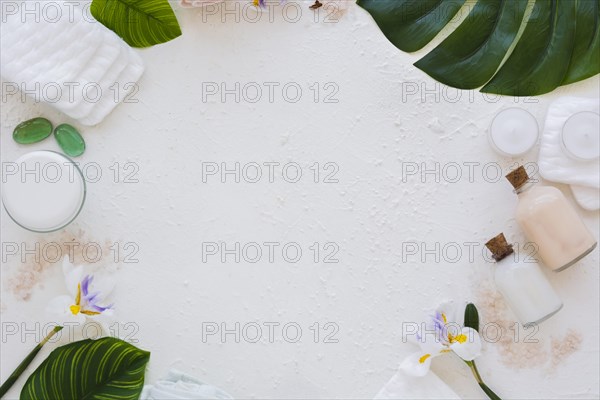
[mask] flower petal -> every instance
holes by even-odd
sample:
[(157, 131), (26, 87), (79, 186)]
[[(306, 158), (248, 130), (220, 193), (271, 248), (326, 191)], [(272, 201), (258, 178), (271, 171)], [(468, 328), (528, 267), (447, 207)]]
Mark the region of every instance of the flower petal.
[(74, 315), (70, 310), (70, 306), (74, 304), (74, 299), (67, 295), (64, 295), (53, 298), (46, 306), (46, 312), (52, 323), (62, 326), (69, 324), (83, 324), (85, 321), (85, 317), (81, 314)]
[(457, 322), (456, 307), (456, 306), (453, 301), (445, 301), (440, 304), (436, 310), (436, 314), (443, 314), (446, 320), (445, 322), (446, 324), (452, 322)]
[(93, 282), (93, 275), (86, 275), (83, 279), (81, 283), (81, 288), (83, 296), (88, 297), (89, 289), (90, 284)]
[(482, 346), (480, 337), (478, 332), (473, 329), (468, 327), (463, 327), (459, 336), (455, 337), (453, 342), (450, 347), (459, 357), (466, 361), (471, 361), (478, 357), (481, 353), (481, 348)]
[(426, 332), (422, 337), (418, 344), (419, 344), (421, 352), (424, 354), (429, 353), (427, 354), (437, 355), (447, 348), (443, 341), (441, 341), (439, 337), (432, 332)]
[(399, 367), (400, 370), (404, 371), (407, 375), (419, 377), (425, 376), (428, 372), (430, 368), (432, 358), (440, 354), (432, 354), (420, 352), (417, 352), (410, 355), (403, 360)]
[(65, 283), (68, 291), (74, 297), (76, 296), (78, 289), (78, 284), (81, 282), (83, 274), (83, 266), (76, 266), (69, 261), (69, 256), (64, 256), (63, 261), (62, 268), (65, 279)]
[(115, 280), (110, 276), (102, 274), (103, 275), (97, 275), (95, 279), (90, 284), (89, 288), (90, 292), (99, 293), (97, 300), (105, 302), (107, 297), (111, 294), (115, 286)]

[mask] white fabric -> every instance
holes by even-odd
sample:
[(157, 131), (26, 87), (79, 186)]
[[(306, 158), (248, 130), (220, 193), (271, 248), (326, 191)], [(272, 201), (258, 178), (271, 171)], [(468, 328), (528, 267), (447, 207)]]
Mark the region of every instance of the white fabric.
[(447, 400), (460, 400), (459, 396), (436, 375), (431, 370), (424, 377), (416, 377), (410, 376), (399, 370), (391, 379), (377, 394), (374, 399), (377, 400), (399, 400), (403, 399), (410, 400), (442, 399)]
[[(62, 112), (84, 125), (94, 125), (100, 123), (134, 88), (144, 69), (142, 60), (138, 54), (113, 32), (93, 19), (89, 13), (78, 7), (72, 8), (72, 4), (59, 1), (53, 3), (61, 9), (60, 18), (50, 18), (44, 14), (36, 19), (35, 15), (25, 15), (20, 11), (3, 15), (0, 36), (2, 51), (0, 57), (1, 70), (4, 81), (25, 88), (36, 101), (46, 101)], [(97, 87), (100, 87), (102, 95), (96, 98)], [(118, 83), (118, 96), (115, 96), (116, 87)], [(25, 6), (21, 2), (17, 11)], [(70, 94), (69, 84), (73, 87)]]
[(583, 186), (571, 185), (571, 187), (574, 197), (577, 202), (583, 209), (591, 211), (596, 211), (600, 209), (600, 189), (596, 188), (588, 187)]
[(221, 3), (225, 0), (180, 0), (180, 6), (185, 8), (200, 7), (205, 7), (211, 5), (215, 5), (219, 3)]
[(574, 159), (565, 154), (562, 144), (562, 129), (566, 121), (574, 114), (584, 111), (600, 112), (600, 102), (598, 98), (562, 97), (551, 104), (548, 111), (542, 137), (538, 163), (541, 176), (550, 181), (570, 184), (575, 198), (582, 208), (593, 211), (600, 209), (600, 160), (582, 161)]
[(579, 112), (585, 111), (600, 112), (600, 99), (589, 98), (563, 97), (552, 103), (549, 107), (543, 132), (539, 158), (539, 167), (541, 175), (548, 180), (568, 184), (600, 188), (600, 160), (586, 161), (578, 161), (568, 156), (562, 147), (561, 142), (562, 128), (568, 118)]
[(140, 400), (168, 400), (173, 399), (177, 400), (182, 399), (194, 400), (221, 399), (234, 399), (230, 395), (215, 387), (204, 383), (199, 380), (181, 372), (176, 370), (170, 370), (165, 379), (157, 381), (154, 385), (145, 386), (141, 395)]

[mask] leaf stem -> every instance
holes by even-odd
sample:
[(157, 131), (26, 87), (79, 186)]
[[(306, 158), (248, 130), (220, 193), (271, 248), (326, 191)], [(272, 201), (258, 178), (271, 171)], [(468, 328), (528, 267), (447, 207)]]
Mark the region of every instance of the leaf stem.
[(33, 349), (17, 367), (14, 371), (8, 378), (0, 387), (0, 399), (4, 396), (17, 380), (33, 360), (44, 345), (58, 332), (64, 328), (61, 326), (55, 326), (53, 330), (39, 343)]
[(475, 361), (465, 361), (465, 362), (470, 368), (476, 380), (481, 388), (485, 393), (491, 400), (502, 400), (499, 396), (494, 393), (483, 381), (476, 366)]

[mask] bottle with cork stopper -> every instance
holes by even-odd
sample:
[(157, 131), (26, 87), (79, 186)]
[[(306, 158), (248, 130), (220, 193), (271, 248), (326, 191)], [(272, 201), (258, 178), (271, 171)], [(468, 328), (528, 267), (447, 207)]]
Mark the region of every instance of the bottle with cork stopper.
[(494, 278), (497, 288), (521, 323), (526, 327), (538, 324), (554, 315), (563, 307), (563, 303), (536, 262), (528, 259), (521, 260), (516, 257), (511, 244), (507, 243), (505, 235), (501, 233), (486, 243), (486, 247), (491, 251), (493, 258), (496, 262), (494, 273)]
[(524, 167), (521, 166), (506, 176), (518, 197), (518, 203), (516, 211), (516, 219), (526, 236), (537, 248), (540, 259), (547, 267), (556, 272), (566, 269), (593, 251), (598, 243), (561, 191), (551, 186), (538, 186), (531, 181)]

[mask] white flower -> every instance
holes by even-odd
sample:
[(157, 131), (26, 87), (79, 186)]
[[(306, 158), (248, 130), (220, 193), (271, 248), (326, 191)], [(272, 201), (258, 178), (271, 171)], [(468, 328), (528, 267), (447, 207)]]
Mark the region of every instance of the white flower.
[(113, 305), (105, 303), (107, 297), (114, 287), (113, 281), (107, 278), (97, 282), (93, 275), (84, 275), (84, 266), (75, 266), (69, 261), (68, 257), (64, 257), (62, 268), (66, 285), (69, 295), (62, 295), (54, 298), (48, 304), (46, 310), (53, 322), (60, 326), (71, 325), (83, 325), (89, 320), (98, 322), (105, 330), (114, 312)]
[(443, 354), (454, 353), (465, 361), (472, 361), (481, 354), (481, 340), (477, 331), (471, 328), (462, 326), (453, 319), (452, 314), (452, 309), (448, 305), (440, 307), (431, 318), (430, 322), (425, 324), (422, 330), (417, 335), (417, 339), (421, 350), (408, 356), (400, 365), (400, 369), (413, 376), (422, 376), (426, 375), (430, 368), (432, 359)]

